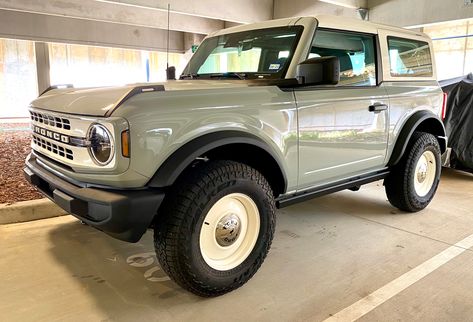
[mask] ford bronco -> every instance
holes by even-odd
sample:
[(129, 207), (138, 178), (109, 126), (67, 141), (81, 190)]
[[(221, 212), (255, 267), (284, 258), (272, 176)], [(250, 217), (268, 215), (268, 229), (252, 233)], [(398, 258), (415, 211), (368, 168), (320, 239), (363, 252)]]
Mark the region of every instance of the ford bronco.
[(24, 170), (27, 179), (55, 203), (85, 223), (123, 241), (137, 242), (149, 228), (154, 230), (154, 242), (158, 260), (165, 272), (182, 287), (200, 296), (216, 296), (238, 288), (250, 279), (260, 267), (269, 251), (275, 229), (275, 210), (314, 197), (346, 189), (357, 190), (363, 184), (383, 179), (389, 203), (403, 211), (414, 212), (426, 208), (436, 192), (441, 170), (440, 156), (446, 149), (446, 137), (442, 119), (445, 112), (445, 98), (437, 82), (431, 40), (424, 33), (339, 17), (318, 16), (282, 19), (234, 27), (211, 34), (203, 41), (178, 80), (107, 88), (51, 88), (31, 103), (32, 149)]

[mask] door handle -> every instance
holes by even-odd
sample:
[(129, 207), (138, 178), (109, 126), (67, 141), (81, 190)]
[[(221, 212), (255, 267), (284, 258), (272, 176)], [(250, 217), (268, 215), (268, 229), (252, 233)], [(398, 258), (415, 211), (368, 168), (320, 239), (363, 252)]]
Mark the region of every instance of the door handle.
[(388, 109), (388, 106), (386, 104), (378, 103), (374, 103), (374, 104), (369, 106), (369, 111), (371, 112), (378, 113), (382, 111), (384, 111)]

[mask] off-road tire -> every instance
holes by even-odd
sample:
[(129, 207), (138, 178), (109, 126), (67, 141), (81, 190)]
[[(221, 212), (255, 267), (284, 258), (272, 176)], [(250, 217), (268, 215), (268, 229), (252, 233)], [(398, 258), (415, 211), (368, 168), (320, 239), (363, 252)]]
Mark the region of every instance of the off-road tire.
[[(416, 212), (422, 210), (430, 203), (434, 196), (438, 187), (441, 170), (441, 154), (439, 144), (434, 135), (422, 132), (414, 132), (405, 151), (404, 155), (397, 165), (392, 168), (390, 173), (384, 182), (386, 193), (389, 201), (394, 207), (407, 212)], [(431, 151), (435, 158), (435, 177), (432, 186), (425, 196), (420, 196), (416, 191), (414, 184), (414, 180), (416, 173), (416, 167), (419, 160), (426, 151)]]
[[(168, 192), (155, 222), (154, 237), (155, 248), (158, 260), (162, 268), (178, 285), (191, 292), (200, 296), (209, 297), (218, 296), (236, 289), (248, 281), (256, 272), (262, 264), (270, 248), (274, 233), (275, 225), (275, 203), (272, 190), (266, 179), (256, 170), (247, 165), (232, 161), (219, 160), (199, 163), (185, 172)], [(259, 210), (260, 224), (259, 233), (255, 244), (251, 252), (241, 264), (229, 270), (217, 270), (208, 265), (202, 255), (199, 242), (200, 231), (207, 213), (215, 203), (223, 197), (233, 193), (239, 193), (251, 197)]]

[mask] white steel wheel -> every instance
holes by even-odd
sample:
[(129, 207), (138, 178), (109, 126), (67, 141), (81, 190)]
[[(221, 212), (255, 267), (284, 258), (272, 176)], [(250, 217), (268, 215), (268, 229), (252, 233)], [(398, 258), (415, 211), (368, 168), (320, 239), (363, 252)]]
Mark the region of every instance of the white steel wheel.
[(429, 133), (415, 131), (413, 134), (400, 161), (390, 169), (390, 173), (384, 183), (389, 202), (394, 206), (403, 211), (412, 212), (416, 212), (425, 208), (431, 201), (436, 193), (440, 178), (441, 168), (441, 150), (438, 139), (433, 135)]
[(257, 206), (253, 200), (247, 195), (239, 193), (233, 193), (225, 196), (218, 200), (211, 208), (204, 219), (201, 229), (199, 241), (201, 254), (206, 263), (212, 268), (219, 271), (225, 271), (233, 269), (245, 261), (251, 253), (257, 241), (260, 230), (260, 214)]
[(434, 153), (430, 151), (425, 151), (420, 157), (416, 165), (414, 177), (414, 187), (416, 192), (419, 197), (423, 197), (427, 195), (431, 189), (436, 178), (436, 174), (437, 168), (436, 159)]

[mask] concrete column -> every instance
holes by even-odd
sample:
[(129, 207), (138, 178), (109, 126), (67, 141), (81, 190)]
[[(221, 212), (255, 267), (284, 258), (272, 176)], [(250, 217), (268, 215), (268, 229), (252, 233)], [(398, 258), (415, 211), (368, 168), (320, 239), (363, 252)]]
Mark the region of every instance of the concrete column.
[(35, 47), (36, 65), (38, 86), (38, 90), (39, 94), (40, 94), (50, 86), (51, 86), (50, 77), (50, 68), (49, 53), (48, 44), (43, 42), (35, 42)]

